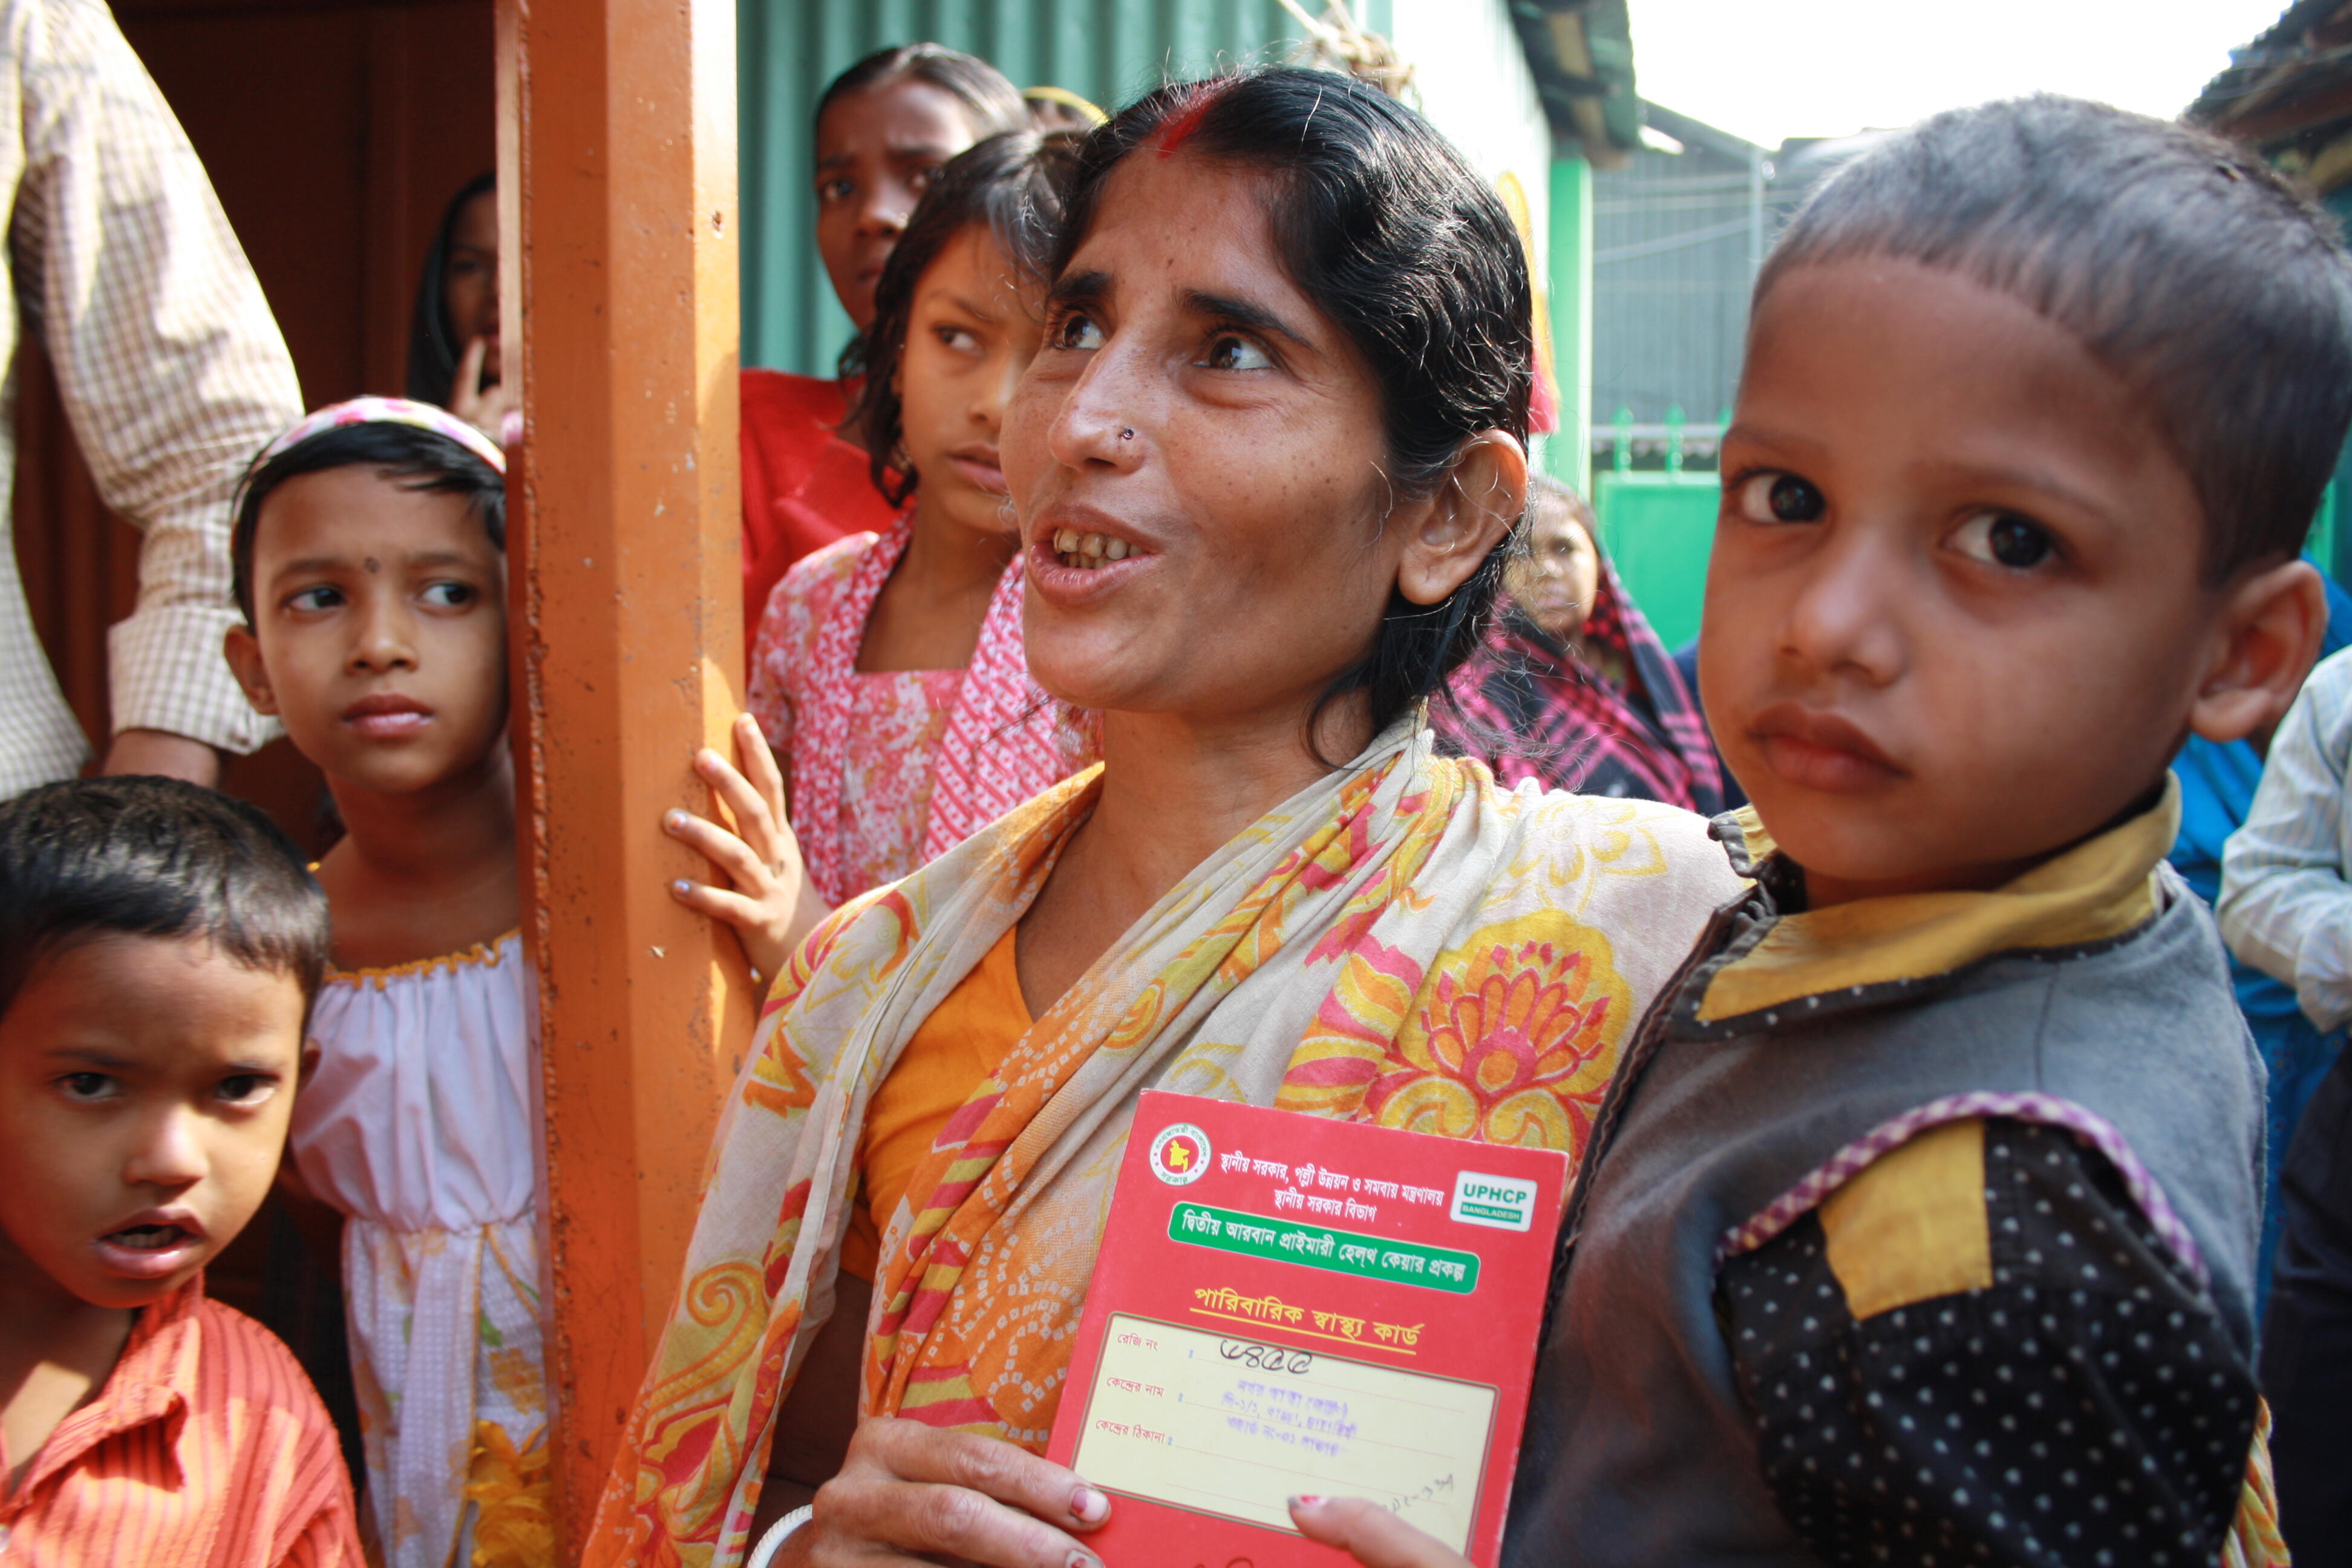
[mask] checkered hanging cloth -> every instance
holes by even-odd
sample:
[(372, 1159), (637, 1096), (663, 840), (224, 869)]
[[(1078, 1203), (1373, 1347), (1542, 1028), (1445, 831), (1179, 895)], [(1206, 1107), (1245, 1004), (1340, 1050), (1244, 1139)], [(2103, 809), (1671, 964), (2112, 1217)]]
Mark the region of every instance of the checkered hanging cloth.
[(1443, 749), (1486, 760), (1498, 781), (1507, 785), (1532, 778), (1542, 788), (1659, 801), (1712, 816), (1725, 809), (1722, 769), (1697, 702), (1660, 641), (1604, 559), (1593, 604), (1581, 630), (1582, 660), (1510, 605), (1499, 610), (1483, 645), (1448, 683), (1458, 710), (1433, 702), (1431, 718)]

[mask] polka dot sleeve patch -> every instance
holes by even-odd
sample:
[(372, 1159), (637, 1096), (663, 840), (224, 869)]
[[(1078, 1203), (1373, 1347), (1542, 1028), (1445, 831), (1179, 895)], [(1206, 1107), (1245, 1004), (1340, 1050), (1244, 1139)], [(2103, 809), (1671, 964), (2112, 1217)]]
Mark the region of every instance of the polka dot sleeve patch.
[(1717, 1275), (1717, 1306), (1766, 1479), (1790, 1528), (1828, 1563), (2143, 1565), (2176, 1568), (2215, 1562), (2238, 1503), (2257, 1415), (2255, 1379), (2189, 1268), (2164, 1244), (2108, 1161), (2063, 1130), (1997, 1118), (1983, 1121), (1984, 1197), (1991, 1282), (1856, 1318), (1832, 1265), (1819, 1212), (1809, 1212), (1760, 1247), (1728, 1258)]

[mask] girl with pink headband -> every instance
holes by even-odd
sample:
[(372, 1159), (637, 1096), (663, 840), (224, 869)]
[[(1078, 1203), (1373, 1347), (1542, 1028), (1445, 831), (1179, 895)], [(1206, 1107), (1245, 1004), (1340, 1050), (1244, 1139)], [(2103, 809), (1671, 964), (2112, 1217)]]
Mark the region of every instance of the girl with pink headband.
[(294, 745), (322, 770), (345, 831), (317, 868), (334, 921), (333, 967), (310, 1021), (320, 1058), (292, 1115), (289, 1180), (344, 1214), (343, 1282), (368, 1470), (363, 1509), (380, 1561), (395, 1568), (552, 1563), (547, 1512), (533, 1048), (521, 952), (508, 718), (503, 456), (485, 436), (440, 408), (371, 396), (320, 409), (278, 437), (255, 459), (238, 498), (232, 542), (235, 592), (246, 622), (228, 634), (226, 653), (255, 707), (280, 717)]

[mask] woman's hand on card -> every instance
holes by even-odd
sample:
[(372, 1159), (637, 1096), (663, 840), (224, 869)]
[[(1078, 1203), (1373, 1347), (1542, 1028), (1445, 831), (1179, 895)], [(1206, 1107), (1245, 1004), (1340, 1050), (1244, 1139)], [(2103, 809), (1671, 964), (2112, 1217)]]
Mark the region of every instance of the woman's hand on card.
[(1100, 1568), (1100, 1559), (1074, 1534), (1097, 1529), (1109, 1518), (1109, 1500), (1073, 1473), (1001, 1439), (944, 1430), (902, 1418), (875, 1417), (860, 1423), (841, 1471), (816, 1492), (810, 1521), (793, 1531), (776, 1559), (779, 1568), (949, 1561), (997, 1568)]
[(782, 775), (757, 723), (749, 714), (739, 717), (734, 726), (735, 763), (707, 748), (695, 754), (694, 770), (714, 795), (713, 820), (678, 808), (665, 815), (665, 830), (706, 856), (727, 881), (723, 887), (682, 879), (672, 883), (673, 895), (688, 907), (734, 928), (761, 984), (771, 982), (794, 949), (829, 910), (809, 884), (801, 853), (787, 818)]
[(1375, 1502), (1364, 1499), (1302, 1497), (1288, 1501), (1292, 1521), (1308, 1539), (1345, 1552), (1365, 1568), (1472, 1568), (1469, 1561)]

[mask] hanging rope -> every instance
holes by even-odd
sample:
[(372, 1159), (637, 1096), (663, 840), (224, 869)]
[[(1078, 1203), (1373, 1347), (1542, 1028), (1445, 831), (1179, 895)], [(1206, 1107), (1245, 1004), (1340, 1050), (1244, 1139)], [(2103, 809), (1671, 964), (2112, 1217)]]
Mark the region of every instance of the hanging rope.
[(1354, 18), (1349, 0), (1328, 0), (1321, 18), (1310, 16), (1296, 0), (1279, 0), (1306, 31), (1310, 65), (1344, 71), (1391, 97), (1406, 101), (1412, 86), (1413, 68), (1403, 60), (1388, 39), (1361, 26)]

